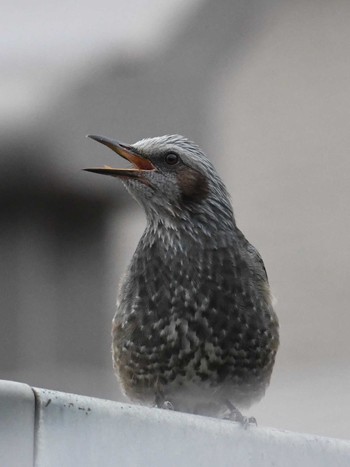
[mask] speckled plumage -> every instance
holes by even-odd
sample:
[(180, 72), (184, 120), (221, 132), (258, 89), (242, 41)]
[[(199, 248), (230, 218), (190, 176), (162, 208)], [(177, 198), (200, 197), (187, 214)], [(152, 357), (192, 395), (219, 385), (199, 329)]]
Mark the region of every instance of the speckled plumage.
[[(120, 286), (116, 313), (113, 323), (113, 351), (114, 365), (125, 393), (132, 399), (151, 405), (168, 400), (176, 410), (222, 416), (230, 401), (237, 408), (247, 407), (262, 397), (269, 382), (279, 342), (277, 318), (273, 310), (267, 277), (263, 262), (258, 252), (245, 238), (236, 225), (226, 188), (212, 165), (196, 145), (180, 136), (174, 135), (140, 141), (131, 147), (139, 157), (151, 161), (156, 170), (141, 174), (144, 179), (122, 176), (123, 183), (144, 208), (147, 216), (147, 226)], [(164, 163), (164, 156), (170, 152), (177, 154), (181, 160), (171, 168)]]

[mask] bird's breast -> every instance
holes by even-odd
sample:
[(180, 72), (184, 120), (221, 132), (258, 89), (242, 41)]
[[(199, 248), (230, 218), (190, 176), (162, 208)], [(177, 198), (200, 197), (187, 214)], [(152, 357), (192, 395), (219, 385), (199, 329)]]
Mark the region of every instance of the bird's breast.
[(256, 282), (260, 274), (254, 275), (254, 268), (247, 261), (243, 253), (232, 248), (223, 247), (202, 249), (194, 246), (185, 253), (176, 251), (170, 247), (163, 249), (154, 243), (136, 251), (120, 290), (117, 312), (114, 321), (114, 357), (119, 374), (130, 392), (140, 390), (144, 395), (146, 387), (152, 392), (155, 384), (168, 385), (178, 385), (189, 381), (194, 384), (213, 386), (224, 383), (228, 378), (236, 387), (248, 383), (250, 378), (263, 381), (269, 378), (278, 344), (278, 322), (260, 284)]

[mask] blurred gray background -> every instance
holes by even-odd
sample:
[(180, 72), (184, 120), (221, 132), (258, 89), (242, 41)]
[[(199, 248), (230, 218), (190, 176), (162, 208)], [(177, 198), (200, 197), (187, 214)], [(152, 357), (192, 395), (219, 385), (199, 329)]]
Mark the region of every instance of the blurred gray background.
[(123, 399), (112, 371), (110, 348), (110, 330), (118, 280), (130, 258), (145, 225), (144, 215), (116, 180), (81, 172), (84, 166), (119, 163), (110, 151), (84, 138), (87, 133), (103, 134), (128, 142), (167, 133), (181, 133), (196, 141), (215, 163), (231, 193), (238, 225), (263, 255), (276, 301), (281, 328), (281, 345), (270, 388), (262, 402), (248, 411), (263, 425), (336, 437), (350, 437), (350, 366), (349, 362), (350, 192), (350, 1), (344, 0), (149, 0), (51, 1), (6, 0), (2, 3), (0, 37), (0, 317), (0, 378), (18, 380), (36, 386), (118, 400)]

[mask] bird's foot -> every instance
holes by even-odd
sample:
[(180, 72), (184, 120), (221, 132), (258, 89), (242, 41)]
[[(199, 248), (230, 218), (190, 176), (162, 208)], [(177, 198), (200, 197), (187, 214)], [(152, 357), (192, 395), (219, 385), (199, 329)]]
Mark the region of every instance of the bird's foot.
[(169, 400), (165, 400), (164, 395), (162, 394), (157, 394), (155, 400), (155, 402), (154, 407), (157, 408), (174, 411), (175, 410), (174, 406)]
[(167, 401), (164, 401), (160, 407), (161, 408), (167, 410), (175, 411), (173, 410), (175, 410), (173, 405), (170, 401), (166, 400)]
[(247, 417), (242, 414), (230, 401), (226, 401), (226, 405), (228, 406), (228, 412), (224, 417), (224, 419), (233, 421), (237, 422), (246, 430), (249, 426), (253, 425), (257, 426), (257, 422), (255, 417)]
[(249, 426), (253, 425), (257, 426), (257, 422), (255, 417), (247, 417), (241, 414), (241, 412), (235, 413), (230, 412), (230, 413), (225, 416), (224, 418), (225, 420), (229, 420), (237, 422), (246, 430)]

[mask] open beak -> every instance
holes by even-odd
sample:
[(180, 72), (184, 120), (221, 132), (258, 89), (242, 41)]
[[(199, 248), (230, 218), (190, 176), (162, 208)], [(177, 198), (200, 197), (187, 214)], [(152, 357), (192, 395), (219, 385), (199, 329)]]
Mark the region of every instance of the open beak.
[(83, 170), (94, 173), (108, 175), (116, 177), (116, 176), (137, 177), (143, 174), (142, 173), (156, 170), (154, 165), (147, 159), (138, 154), (133, 147), (103, 136), (91, 135), (86, 136), (108, 147), (132, 164), (133, 168), (112, 168), (107, 166), (101, 167), (83, 169)]

